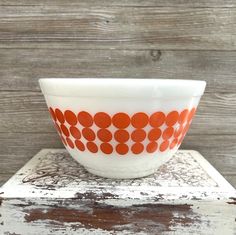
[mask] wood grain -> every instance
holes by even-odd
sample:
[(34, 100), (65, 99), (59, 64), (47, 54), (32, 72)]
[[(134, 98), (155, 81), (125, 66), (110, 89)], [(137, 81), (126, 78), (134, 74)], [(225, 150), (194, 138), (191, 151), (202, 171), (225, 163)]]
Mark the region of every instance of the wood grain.
[[(55, 133), (54, 126), (52, 125), (43, 95), (39, 92), (28, 92), (24, 91), (20, 92), (14, 92), (1, 92), (0, 99), (0, 132), (8, 132), (10, 129), (12, 133), (21, 133), (34, 132), (41, 133), (50, 132)], [(236, 94), (232, 93), (206, 93), (203, 97), (196, 116), (194, 120), (189, 133), (194, 134), (236, 134), (236, 129), (231, 127), (236, 126)]]
[[(157, 7), (203, 7), (216, 8), (221, 7), (228, 8), (235, 7), (236, 5), (235, 0), (197, 0), (199, 1), (191, 0), (157, 0), (159, 1), (153, 0), (146, 1), (140, 0), (122, 0), (118, 1), (114, 0), (79, 0), (81, 1), (75, 0), (70, 0), (70, 6), (78, 7), (79, 6), (93, 7), (94, 6), (119, 6), (132, 7), (136, 6)], [(25, 6), (32, 5), (36, 6), (55, 5), (68, 5), (68, 1), (64, 0), (43, 0), (39, 1), (35, 0), (10, 0), (12, 1), (4, 0), (0, 0), (0, 6)]]
[(44, 5), (43, 7), (33, 6), (2, 6), (0, 9), (0, 48), (59, 48), (104, 49), (170, 49), (225, 50), (236, 50), (236, 35), (233, 33), (236, 27), (236, 8), (203, 8), (149, 7), (118, 7), (94, 6), (90, 8), (86, 7), (76, 7), (68, 5)]
[(207, 80), (207, 85), (206, 92), (228, 92), (235, 93), (236, 87), (236, 78), (235, 80), (236, 68), (235, 64), (236, 58), (236, 51), (171, 51), (149, 50), (94, 50), (42, 49), (0, 49), (0, 91), (9, 90), (19, 90), (32, 91), (39, 90), (38, 82), (38, 78), (43, 77), (119, 77), (150, 78), (173, 79), (186, 79)]
[[(18, 169), (24, 164), (40, 150), (43, 148), (64, 148), (60, 141), (56, 133), (0, 133), (1, 153), (0, 157), (1, 165), (1, 169), (2, 173), (14, 173)], [(236, 135), (187, 135), (182, 145), (181, 144), (181, 149), (193, 149), (198, 151), (214, 166), (222, 173), (233, 174), (236, 172), (236, 164), (235, 166), (236, 156), (235, 154), (236, 150)]]

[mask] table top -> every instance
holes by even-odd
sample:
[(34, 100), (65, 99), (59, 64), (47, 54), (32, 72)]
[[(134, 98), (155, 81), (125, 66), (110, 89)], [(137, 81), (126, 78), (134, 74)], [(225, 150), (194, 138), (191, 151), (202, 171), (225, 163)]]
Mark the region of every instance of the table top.
[(87, 172), (84, 167), (79, 164), (72, 158), (66, 150), (60, 149), (44, 149), (37, 154), (3, 186), (3, 197), (9, 198), (13, 197), (22, 198), (38, 197), (55, 198), (78, 198), (79, 195), (84, 198), (88, 194), (92, 193), (97, 195), (106, 193), (112, 195), (116, 198), (133, 198), (142, 199), (156, 197), (161, 194), (162, 200), (177, 199), (185, 199), (189, 200), (198, 198), (201, 199), (211, 199), (213, 200), (218, 198), (225, 199), (229, 198), (234, 192), (233, 188), (198, 152), (189, 150), (180, 150), (165, 164), (158, 169), (155, 174), (143, 178), (135, 179), (109, 179), (98, 177)]
[(96, 234), (154, 234), (158, 232), (166, 234), (192, 233), (205, 234), (213, 234), (217, 231), (223, 234), (233, 234), (236, 230), (235, 220), (236, 208), (236, 191), (198, 152), (189, 150), (179, 151), (174, 155), (170, 161), (157, 170), (155, 174), (144, 178), (128, 180), (118, 180), (101, 178), (90, 174), (81, 166), (71, 158), (65, 150), (55, 149), (44, 149), (34, 157), (1, 188), (0, 225), (0, 231), (12, 233), (35, 234), (34, 232), (48, 234)]

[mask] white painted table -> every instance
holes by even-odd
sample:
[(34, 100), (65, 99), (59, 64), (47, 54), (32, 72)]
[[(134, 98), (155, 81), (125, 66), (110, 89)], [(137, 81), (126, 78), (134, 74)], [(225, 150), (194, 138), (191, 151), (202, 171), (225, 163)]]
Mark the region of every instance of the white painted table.
[(153, 175), (142, 179), (118, 180), (99, 178), (88, 173), (63, 150), (44, 149), (33, 158), (0, 189), (1, 202), (0, 211), (0, 234), (112, 234), (223, 234), (236, 234), (236, 191), (197, 151), (179, 151), (168, 163), (164, 165)]

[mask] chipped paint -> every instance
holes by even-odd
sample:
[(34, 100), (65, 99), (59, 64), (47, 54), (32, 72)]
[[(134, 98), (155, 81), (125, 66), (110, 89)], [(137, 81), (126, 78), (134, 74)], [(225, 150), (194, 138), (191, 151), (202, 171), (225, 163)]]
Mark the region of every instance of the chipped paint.
[(236, 198), (232, 197), (228, 198), (232, 201), (228, 201), (227, 203), (232, 205), (236, 205)]
[(173, 234), (173, 232), (181, 232), (197, 234), (214, 234), (214, 230), (221, 234), (234, 234), (236, 227), (235, 221), (236, 208), (222, 201), (214, 201), (210, 202), (202, 201), (192, 201), (191, 204), (187, 203), (174, 202), (166, 204), (167, 203), (139, 201), (139, 202), (129, 199), (129, 203), (121, 207), (117, 202), (120, 199), (112, 199), (101, 201), (100, 202), (77, 199), (40, 199), (29, 199), (12, 199), (4, 200), (2, 213), (4, 218), (4, 227), (5, 231), (15, 232), (20, 231), (24, 234), (46, 233), (69, 234), (107, 234), (156, 234), (158, 233)]
[(5, 184), (0, 190), (2, 192), (0, 200), (0, 234), (16, 234), (20, 233), (29, 235), (40, 234), (82, 234), (121, 234), (181, 234), (185, 233), (200, 234), (236, 234), (236, 225), (235, 221), (236, 209), (234, 205), (236, 200), (236, 193), (232, 186), (196, 151), (180, 151), (166, 164), (161, 167), (154, 175), (140, 179), (124, 180), (114, 180), (101, 178), (92, 175), (70, 158), (64, 150), (43, 150), (30, 161)]
[[(58, 207), (46, 210), (32, 209), (26, 212), (25, 219), (27, 223), (38, 221), (48, 220), (52, 222), (58, 222), (64, 225), (64, 223), (79, 223), (83, 227), (87, 229), (100, 229), (108, 231), (115, 231), (123, 230), (127, 225), (134, 224), (133, 232), (142, 232), (140, 231), (148, 232), (152, 231), (151, 227), (159, 226), (163, 228), (158, 231), (171, 231), (171, 226), (177, 223), (179, 223), (185, 226), (191, 226), (191, 224), (199, 222), (198, 216), (194, 214), (191, 208), (191, 205), (183, 204), (174, 205), (162, 204), (149, 204), (133, 205), (130, 207), (125, 207), (121, 208), (104, 204), (92, 204), (94, 205), (89, 205), (87, 210), (83, 209), (81, 210), (62, 207)], [(143, 222), (144, 221), (151, 226), (143, 229)]]

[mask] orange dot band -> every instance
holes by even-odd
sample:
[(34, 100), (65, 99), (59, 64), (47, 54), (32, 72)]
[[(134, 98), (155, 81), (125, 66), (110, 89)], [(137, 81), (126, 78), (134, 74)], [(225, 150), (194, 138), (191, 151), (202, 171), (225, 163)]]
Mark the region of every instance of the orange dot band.
[(195, 106), (190, 109), (184, 109), (179, 111), (173, 110), (167, 113), (159, 111), (149, 114), (142, 112), (137, 112), (131, 115), (124, 112), (119, 112), (112, 115), (102, 111), (94, 114), (84, 111), (73, 112), (72, 110), (62, 110), (57, 107), (56, 108), (50, 107), (49, 111), (52, 119), (63, 143), (68, 148), (75, 149), (82, 152), (84, 151), (88, 151), (92, 153), (102, 152), (103, 154), (108, 155), (115, 153), (121, 156), (124, 156), (129, 153), (136, 155), (141, 155), (145, 153), (155, 153), (156, 151), (163, 152), (180, 146), (189, 128), (196, 111)]

